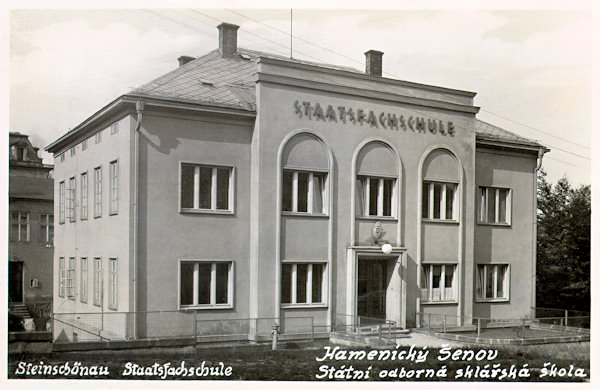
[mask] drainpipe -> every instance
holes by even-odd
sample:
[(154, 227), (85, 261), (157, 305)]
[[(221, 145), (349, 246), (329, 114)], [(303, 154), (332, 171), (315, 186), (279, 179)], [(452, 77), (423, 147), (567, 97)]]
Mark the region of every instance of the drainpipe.
[(533, 206), (532, 244), (532, 287), (531, 316), (531, 320), (535, 319), (536, 295), (537, 250), (537, 180), (538, 172), (542, 164), (542, 158), (547, 150), (543, 147), (541, 147), (538, 152), (537, 163), (533, 177)]
[(133, 207), (133, 300), (132, 304), (133, 320), (133, 325), (134, 339), (138, 339), (137, 316), (136, 312), (137, 308), (138, 282), (138, 200), (139, 172), (139, 131), (141, 127), (143, 117), (144, 105), (143, 99), (136, 102), (137, 121), (134, 133), (134, 170)]

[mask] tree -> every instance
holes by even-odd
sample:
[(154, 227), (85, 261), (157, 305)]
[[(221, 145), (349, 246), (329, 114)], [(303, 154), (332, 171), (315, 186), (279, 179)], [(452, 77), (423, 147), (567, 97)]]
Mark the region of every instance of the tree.
[(576, 189), (572, 189), (566, 177), (561, 178), (554, 186), (546, 180), (546, 173), (541, 169), (538, 179), (537, 274), (536, 293), (537, 299), (536, 306), (540, 307), (559, 308), (586, 311), (590, 311), (590, 233), (591, 211), (591, 187), (583, 185)]

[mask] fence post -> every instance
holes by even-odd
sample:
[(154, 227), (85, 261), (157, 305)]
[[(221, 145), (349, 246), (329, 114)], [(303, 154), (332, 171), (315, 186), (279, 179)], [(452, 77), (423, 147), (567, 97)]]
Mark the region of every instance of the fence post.
[(481, 321), (481, 319), (479, 318), (477, 318), (477, 337), (480, 337)]
[(314, 342), (314, 317), (310, 317), (311, 323), (311, 342)]
[(565, 310), (565, 326), (568, 326), (568, 310)]
[(194, 340), (197, 341), (197, 310), (194, 310)]

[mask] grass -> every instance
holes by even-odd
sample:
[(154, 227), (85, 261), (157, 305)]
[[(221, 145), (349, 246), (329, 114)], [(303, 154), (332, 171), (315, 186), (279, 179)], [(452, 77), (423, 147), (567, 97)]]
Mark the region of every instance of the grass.
[[(447, 360), (441, 363), (437, 358), (440, 349), (432, 347), (425, 363), (417, 363), (405, 360), (385, 361), (317, 361), (316, 358), (323, 356), (325, 343), (316, 343), (311, 349), (285, 349), (271, 352), (266, 345), (261, 348), (244, 348), (212, 349), (190, 348), (183, 350), (173, 348), (154, 353), (150, 352), (128, 354), (124, 351), (109, 351), (101, 354), (71, 353), (57, 353), (42, 355), (21, 355), (9, 357), (9, 378), (65, 378), (59, 375), (54, 377), (41, 375), (33, 376), (14, 375), (19, 361), (59, 365), (68, 362), (72, 363), (78, 361), (85, 365), (102, 364), (109, 367), (109, 379), (160, 379), (156, 377), (122, 377), (122, 373), (126, 362), (130, 361), (141, 366), (151, 366), (155, 363), (169, 363), (173, 366), (178, 366), (185, 360), (186, 367), (199, 366), (205, 361), (205, 365), (217, 366), (220, 362), (232, 367), (232, 374), (229, 378), (213, 377), (207, 379), (317, 381), (315, 376), (322, 365), (335, 366), (336, 368), (353, 366), (356, 370), (367, 370), (368, 366), (372, 366), (370, 380), (380, 380), (377, 374), (384, 370), (391, 370), (403, 367), (407, 370), (429, 368), (437, 370), (446, 365), (449, 377), (444, 379), (435, 378), (427, 380), (456, 380), (453, 376), (460, 369), (464, 369), (469, 365), (473, 368), (478, 365), (482, 368), (486, 364), (499, 364), (506, 369), (513, 365), (519, 370), (525, 362), (531, 370), (531, 377), (518, 379), (517, 381), (582, 381), (578, 377), (550, 377), (538, 378), (542, 367), (548, 362), (568, 369), (571, 364), (584, 369), (588, 380), (590, 375), (589, 364), (589, 342), (523, 346), (482, 346), (460, 347), (477, 351), (481, 349), (498, 349), (498, 357), (492, 361), (455, 361)], [(340, 348), (350, 350), (360, 350), (361, 348), (340, 346)], [(190, 378), (167, 377), (170, 379), (203, 379), (194, 377)], [(400, 347), (397, 351), (408, 350), (408, 347)], [(466, 380), (476, 381), (486, 380), (473, 378)], [(509, 378), (503, 381), (516, 381)], [(452, 348), (453, 353), (458, 348)], [(108, 379), (104, 377), (96, 379)]]

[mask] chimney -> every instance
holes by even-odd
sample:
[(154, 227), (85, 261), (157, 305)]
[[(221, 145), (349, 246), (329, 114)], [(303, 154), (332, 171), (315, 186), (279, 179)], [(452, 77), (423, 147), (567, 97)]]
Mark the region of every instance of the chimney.
[(194, 57), (186, 56), (181, 56), (177, 59), (179, 63), (179, 65), (180, 67), (195, 59)]
[(237, 51), (237, 31), (239, 28), (239, 26), (232, 24), (226, 23), (222, 23), (218, 25), (219, 35), (219, 50), (221, 54), (224, 58), (232, 57)]
[(382, 76), (382, 55), (385, 53), (378, 51), (374, 50), (370, 50), (365, 52), (366, 60), (366, 74), (377, 76)]

